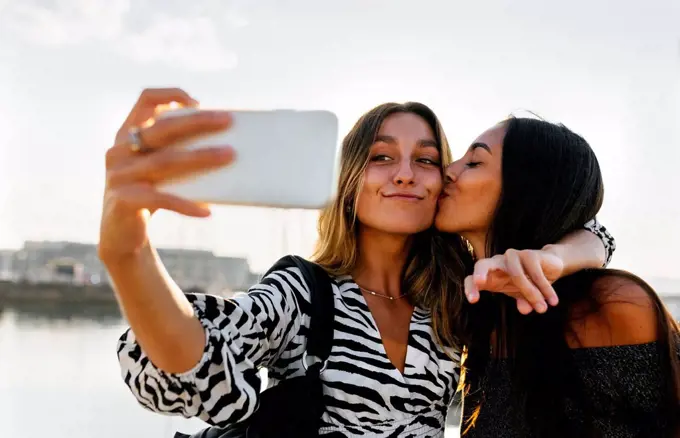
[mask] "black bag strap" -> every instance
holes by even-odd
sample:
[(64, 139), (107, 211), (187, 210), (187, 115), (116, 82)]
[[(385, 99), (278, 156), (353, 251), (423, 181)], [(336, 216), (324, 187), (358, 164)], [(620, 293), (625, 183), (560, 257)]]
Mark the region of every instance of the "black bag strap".
[[(289, 255), (278, 260), (263, 276), (266, 276), (273, 272), (295, 267), (299, 269), (309, 289), (310, 295), (310, 326), (307, 336), (307, 344), (303, 359), (303, 363), (307, 371), (307, 376), (318, 379), (318, 375), (324, 368), (331, 351), (333, 339), (334, 309), (334, 298), (332, 288), (332, 282), (328, 274), (322, 267), (299, 256)], [(174, 438), (209, 438), (242, 437), (249, 436), (248, 421), (240, 427), (233, 428), (229, 427), (225, 428), (211, 427), (205, 429), (192, 435), (183, 434), (179, 432), (175, 433)]]
[(322, 267), (299, 256), (289, 255), (278, 260), (265, 275), (275, 271), (297, 266), (309, 288), (310, 296), (310, 325), (307, 337), (307, 345), (303, 359), (303, 363), (308, 372), (321, 372), (324, 368), (331, 351), (333, 341), (334, 309), (334, 298), (332, 288), (332, 282), (327, 272)]

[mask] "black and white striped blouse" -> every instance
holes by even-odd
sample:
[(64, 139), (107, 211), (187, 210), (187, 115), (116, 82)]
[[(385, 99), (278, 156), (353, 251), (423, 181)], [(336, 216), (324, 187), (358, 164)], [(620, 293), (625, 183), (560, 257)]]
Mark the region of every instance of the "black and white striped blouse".
[[(136, 342), (130, 329), (119, 339), (118, 352), (123, 378), (138, 401), (152, 411), (200, 418), (211, 424), (224, 426), (248, 418), (256, 408), (261, 386), (258, 370), (264, 367), (269, 371), (269, 387), (284, 379), (304, 374), (302, 359), (309, 322), (309, 290), (297, 267), (273, 272), (243, 295), (230, 299), (198, 294), (187, 295), (205, 329), (207, 341), (202, 359), (192, 370), (181, 374), (168, 374), (154, 367)], [(349, 276), (332, 279), (335, 307), (334, 343), (326, 370), (322, 373), (326, 406), (320, 434), (339, 437), (441, 437), (444, 433), (446, 414), (455, 392), (459, 375), (459, 353), (451, 349), (445, 351), (435, 341), (429, 313), (416, 307), (412, 315), (404, 373), (399, 372), (388, 359), (375, 322), (359, 288)], [(613, 239), (602, 226), (595, 222), (586, 226), (603, 239), (608, 250), (607, 261), (615, 247)]]

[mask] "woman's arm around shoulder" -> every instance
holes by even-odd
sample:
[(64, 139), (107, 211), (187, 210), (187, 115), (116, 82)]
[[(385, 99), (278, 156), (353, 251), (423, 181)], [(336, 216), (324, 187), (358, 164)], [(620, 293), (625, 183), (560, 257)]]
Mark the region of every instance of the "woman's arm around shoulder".
[(611, 261), (616, 248), (616, 242), (614, 236), (608, 231), (606, 227), (599, 222), (596, 217), (585, 224), (584, 228), (599, 238), (604, 246), (603, 263), (599, 266), (607, 267)]
[(560, 276), (566, 276), (584, 269), (606, 267), (610, 262), (616, 247), (616, 243), (614, 238), (605, 227), (594, 219), (583, 225), (583, 229), (572, 232), (555, 244), (545, 245), (544, 250), (552, 253), (558, 256), (563, 262), (563, 271)]

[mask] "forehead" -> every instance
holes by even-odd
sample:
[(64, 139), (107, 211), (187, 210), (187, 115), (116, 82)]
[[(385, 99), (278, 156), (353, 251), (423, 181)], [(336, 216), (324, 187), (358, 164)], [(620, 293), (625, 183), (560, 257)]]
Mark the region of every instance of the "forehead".
[(406, 139), (422, 140), (423, 139), (434, 140), (435, 136), (428, 123), (421, 117), (412, 113), (395, 113), (387, 117), (383, 122), (379, 130), (378, 135), (388, 136), (397, 138)]
[(492, 151), (501, 149), (506, 131), (506, 126), (502, 122), (488, 129), (478, 136), (473, 143), (483, 143), (489, 146), (492, 150)]

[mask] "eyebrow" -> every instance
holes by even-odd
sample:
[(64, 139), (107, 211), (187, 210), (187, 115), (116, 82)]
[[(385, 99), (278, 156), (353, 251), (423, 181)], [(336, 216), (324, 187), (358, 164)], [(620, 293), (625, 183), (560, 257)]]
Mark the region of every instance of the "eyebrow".
[[(375, 138), (375, 142), (381, 141), (390, 144), (396, 144), (397, 140), (395, 137), (386, 135), (377, 135)], [(438, 144), (435, 140), (427, 139), (421, 139), (417, 142), (419, 147), (433, 147), (437, 148)]]
[(480, 148), (484, 149), (490, 154), (492, 154), (490, 147), (487, 144), (479, 142), (476, 142), (471, 145), (469, 149), (470, 151), (474, 151), (476, 149)]

